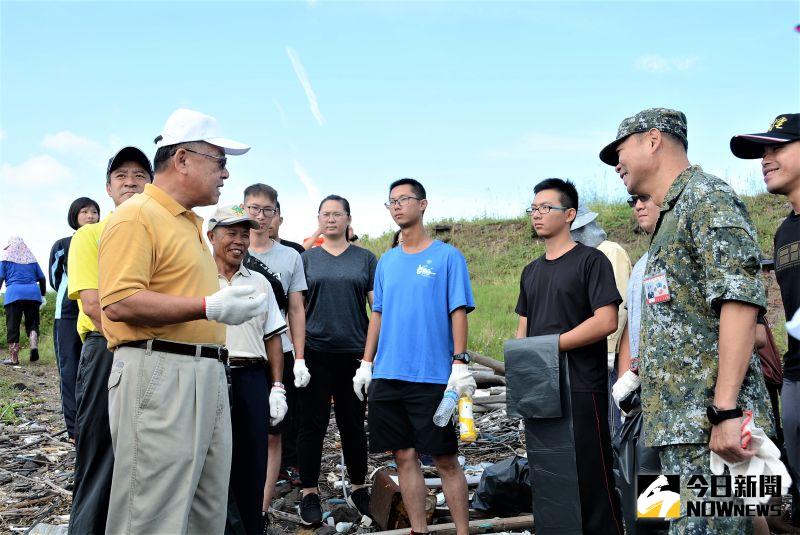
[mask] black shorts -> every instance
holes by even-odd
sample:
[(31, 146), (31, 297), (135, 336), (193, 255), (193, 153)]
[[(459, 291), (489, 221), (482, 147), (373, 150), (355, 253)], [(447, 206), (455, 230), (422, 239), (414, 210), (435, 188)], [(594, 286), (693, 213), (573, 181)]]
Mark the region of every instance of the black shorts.
[(438, 427), (433, 422), (433, 416), (442, 398), (446, 388), (445, 384), (419, 383), (387, 379), (376, 379), (371, 382), (368, 394), (368, 410), (369, 452), (376, 453), (411, 448), (415, 448), (417, 452), (433, 455), (442, 455), (455, 454), (457, 450), (457, 440), (455, 424), (451, 424), (444, 427)]

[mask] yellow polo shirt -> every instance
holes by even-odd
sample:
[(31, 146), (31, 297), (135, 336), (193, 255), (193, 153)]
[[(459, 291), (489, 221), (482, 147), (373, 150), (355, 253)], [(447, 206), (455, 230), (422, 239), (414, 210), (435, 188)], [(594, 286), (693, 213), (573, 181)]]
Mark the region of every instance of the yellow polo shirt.
[(78, 301), (79, 313), (77, 323), (77, 329), (81, 340), (85, 340), (87, 334), (94, 331), (100, 331), (93, 323), (89, 316), (84, 313), (82, 302), (79, 297), (79, 292), (83, 290), (98, 290), (98, 257), (100, 237), (110, 215), (97, 223), (84, 225), (73, 236), (68, 257), (68, 298)]
[[(186, 209), (165, 192), (152, 184), (146, 184), (143, 193), (135, 195), (122, 204), (109, 218), (99, 247), (99, 293), (101, 308), (122, 300), (142, 290), (175, 296), (202, 297), (210, 295), (219, 290), (216, 264), (202, 234), (203, 219), (190, 210)], [(156, 338), (186, 343), (223, 345), (225, 341), (225, 325), (207, 320), (198, 320), (163, 326), (142, 326), (110, 321), (103, 310), (102, 314), (103, 328), (110, 350), (122, 343)]]

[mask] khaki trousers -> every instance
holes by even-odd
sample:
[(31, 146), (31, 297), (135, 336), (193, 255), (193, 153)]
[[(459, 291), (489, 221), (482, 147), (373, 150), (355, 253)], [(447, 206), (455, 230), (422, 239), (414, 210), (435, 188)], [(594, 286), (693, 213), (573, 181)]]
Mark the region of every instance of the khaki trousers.
[(110, 429), (115, 459), (106, 533), (119, 534), (220, 534), (224, 532), (232, 449), (230, 412), (224, 365), (211, 359), (123, 347), (114, 351), (114, 361), (108, 383)]

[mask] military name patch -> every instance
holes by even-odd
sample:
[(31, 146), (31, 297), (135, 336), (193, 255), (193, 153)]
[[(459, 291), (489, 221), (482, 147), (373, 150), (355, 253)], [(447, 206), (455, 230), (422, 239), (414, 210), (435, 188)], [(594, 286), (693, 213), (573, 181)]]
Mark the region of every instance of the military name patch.
[(650, 305), (668, 301), (671, 299), (665, 271), (646, 277), (643, 281), (645, 298), (646, 304)]

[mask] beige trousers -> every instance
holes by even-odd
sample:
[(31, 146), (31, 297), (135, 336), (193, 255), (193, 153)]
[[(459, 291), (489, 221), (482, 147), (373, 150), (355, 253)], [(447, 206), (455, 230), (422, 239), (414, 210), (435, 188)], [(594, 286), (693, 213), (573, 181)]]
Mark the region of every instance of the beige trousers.
[(211, 359), (121, 347), (114, 352), (114, 361), (108, 384), (110, 428), (115, 459), (106, 533), (117, 534), (223, 534), (225, 525), (232, 442), (227, 384), (223, 364)]

